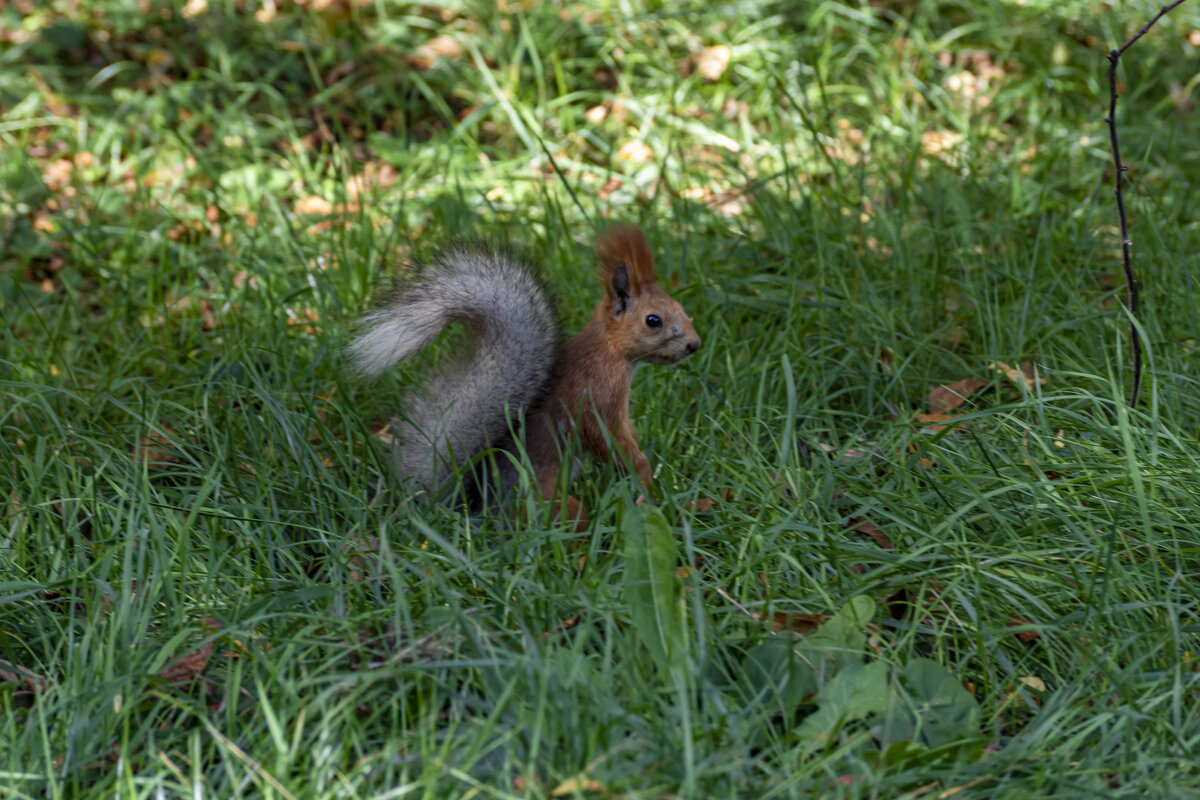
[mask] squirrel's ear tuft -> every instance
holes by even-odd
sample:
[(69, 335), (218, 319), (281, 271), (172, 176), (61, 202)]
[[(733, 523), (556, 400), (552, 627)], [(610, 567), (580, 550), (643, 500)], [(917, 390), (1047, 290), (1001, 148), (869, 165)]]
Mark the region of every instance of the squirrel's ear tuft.
[(624, 315), (629, 309), (631, 305), (631, 297), (630, 276), (628, 268), (625, 262), (620, 262), (613, 266), (609, 275), (609, 282), (611, 309), (612, 317), (618, 317)]
[(643, 288), (653, 285), (656, 280), (651, 252), (643, 233), (636, 226), (618, 226), (602, 234), (597, 245), (597, 251), (606, 281), (611, 282), (614, 271), (619, 265), (624, 265), (628, 272), (631, 293), (636, 294)]

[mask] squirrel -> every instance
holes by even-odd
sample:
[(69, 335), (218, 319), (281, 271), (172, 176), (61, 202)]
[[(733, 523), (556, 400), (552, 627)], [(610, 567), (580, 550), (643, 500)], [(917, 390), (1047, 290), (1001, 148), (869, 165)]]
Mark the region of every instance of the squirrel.
[[(477, 509), (484, 491), (512, 492), (516, 485), (518, 441), (531, 461), (537, 490), (543, 499), (556, 502), (556, 514), (583, 529), (589, 514), (575, 498), (557, 499), (563, 484), (563, 460), (575, 440), (594, 457), (636, 472), (647, 490), (653, 487), (650, 463), (639, 447), (627, 407), (634, 369), (641, 364), (675, 364), (698, 350), (701, 342), (683, 306), (657, 285), (650, 248), (638, 227), (624, 226), (607, 231), (596, 244), (605, 295), (582, 330), (560, 347), (561, 334), (552, 299), (528, 261), (485, 244), (453, 244), (434, 254), (427, 264), (413, 264), (411, 277), (399, 280), (381, 307), (360, 321), (361, 330), (346, 349), (359, 374), (372, 377), (423, 349), (453, 322), (464, 322), (472, 338), (470, 350), (429, 378), (424, 388), (406, 395), (395, 458), (400, 477), (431, 491), (446, 487), (459, 465), (477, 464), (467, 483), (468, 504)], [(491, 480), (481, 473), (477, 456), (493, 448), (503, 455), (490, 462)]]

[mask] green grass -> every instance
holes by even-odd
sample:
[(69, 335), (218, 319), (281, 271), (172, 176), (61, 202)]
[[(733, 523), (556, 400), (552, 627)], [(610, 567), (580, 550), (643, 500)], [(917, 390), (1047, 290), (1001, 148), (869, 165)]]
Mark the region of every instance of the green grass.
[[(0, 612), (0, 797), (1196, 797), (1200, 785), (1200, 334), (1196, 44), (1200, 7), (1181, 5), (1123, 58), (1120, 124), (1148, 360), (1142, 404), (1126, 408), (1129, 357), (1105, 116), (1105, 55), (1158, 10), (1156, 4), (735, 2), (722, 5), (336, 2), (321, 10), (282, 1), (269, 20), (262, 3), (215, 0), (189, 18), (174, 3), (92, 0), (0, 8)], [(537, 255), (573, 330), (600, 296), (589, 251), (598, 224), (615, 218), (642, 224), (658, 256), (659, 279), (692, 313), (704, 347), (678, 368), (639, 370), (631, 402), (642, 445), (656, 467), (664, 517), (622, 508), (637, 487), (607, 467), (586, 468), (574, 490), (596, 516), (589, 531), (471, 519), (404, 494), (375, 433), (419, 368), (363, 383), (348, 375), (340, 350), (381, 279), (408, 256), (447, 236), (491, 235)], [(966, 378), (990, 379), (956, 427), (938, 431), (917, 421), (931, 389)], [(938, 746), (927, 731), (895, 733), (907, 702), (927, 725), (935, 707), (963, 712)], [(764, 619), (839, 613), (806, 637), (771, 632)], [(696, 60), (707, 46), (729, 46), (729, 67), (709, 81)], [(1015, 384), (988, 366), (1031, 362), (1045, 383)], [(417, 49), (438, 35), (454, 36), (461, 51), (432, 61)], [(864, 519), (879, 527), (893, 548), (854, 528)], [(709, 513), (686, 510), (699, 497), (721, 498)]]

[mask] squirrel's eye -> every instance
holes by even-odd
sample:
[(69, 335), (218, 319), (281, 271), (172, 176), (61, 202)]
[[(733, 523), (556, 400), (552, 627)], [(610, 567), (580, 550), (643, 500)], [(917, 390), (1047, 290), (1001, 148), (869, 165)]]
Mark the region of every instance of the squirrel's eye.
[(653, 314), (646, 316), (645, 321), (646, 325), (651, 328), (660, 328), (662, 325), (662, 321), (659, 316)]

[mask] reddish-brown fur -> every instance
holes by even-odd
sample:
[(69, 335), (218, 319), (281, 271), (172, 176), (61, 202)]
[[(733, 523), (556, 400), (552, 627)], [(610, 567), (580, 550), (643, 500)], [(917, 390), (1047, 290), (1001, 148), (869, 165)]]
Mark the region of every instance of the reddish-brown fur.
[[(592, 456), (635, 472), (648, 489), (653, 483), (649, 461), (639, 448), (627, 408), (634, 368), (638, 362), (672, 364), (693, 353), (701, 343), (683, 307), (656, 284), (652, 256), (642, 232), (634, 227), (616, 228), (600, 239), (597, 248), (606, 295), (582, 331), (567, 342), (560, 362), (564, 367), (549, 396), (527, 426), (526, 449), (535, 468), (542, 497), (553, 500), (562, 489), (562, 447), (572, 433)], [(587, 520), (586, 510), (573, 498), (568, 497), (564, 516), (582, 526)], [(661, 324), (652, 328), (648, 320), (656, 317)]]

